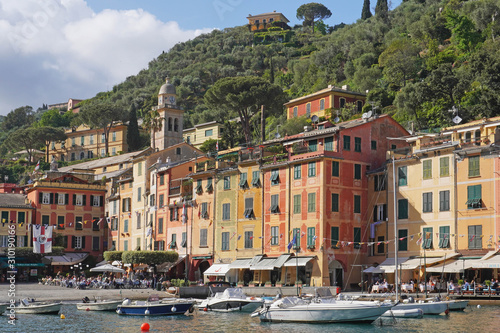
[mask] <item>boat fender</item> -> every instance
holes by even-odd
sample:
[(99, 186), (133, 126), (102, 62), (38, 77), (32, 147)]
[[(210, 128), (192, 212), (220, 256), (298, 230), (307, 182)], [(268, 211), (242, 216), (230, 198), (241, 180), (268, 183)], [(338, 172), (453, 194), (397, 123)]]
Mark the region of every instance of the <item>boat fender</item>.
[(191, 306), (189, 309), (189, 313), (193, 313), (194, 311), (194, 306)]
[(145, 315), (149, 315), (150, 313), (150, 312), (147, 308), (145, 311)]
[(177, 310), (175, 306), (174, 305), (171, 309), (171, 312), (176, 312)]
[(117, 314), (121, 314), (122, 313), (121, 309), (119, 309), (115, 312), (117, 312)]
[(231, 306), (228, 302), (226, 305), (226, 310), (232, 309), (231, 308)]

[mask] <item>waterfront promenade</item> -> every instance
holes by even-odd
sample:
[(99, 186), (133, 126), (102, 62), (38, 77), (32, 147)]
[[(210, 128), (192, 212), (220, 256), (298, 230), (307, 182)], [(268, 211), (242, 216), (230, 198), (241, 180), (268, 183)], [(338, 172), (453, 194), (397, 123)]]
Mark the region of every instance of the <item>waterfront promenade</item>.
[[(35, 283), (15, 283), (15, 299), (18, 300), (24, 298), (34, 298), (38, 301), (80, 301), (86, 296), (92, 300), (95, 297), (101, 297), (101, 299), (119, 299), (123, 298), (136, 299), (147, 299), (150, 294), (157, 294), (161, 297), (166, 297), (170, 296), (166, 292), (149, 289), (93, 289), (95, 288), (83, 289), (69, 288), (58, 286), (52, 286)], [(0, 303), (9, 301), (9, 284), (3, 282), (0, 286)]]

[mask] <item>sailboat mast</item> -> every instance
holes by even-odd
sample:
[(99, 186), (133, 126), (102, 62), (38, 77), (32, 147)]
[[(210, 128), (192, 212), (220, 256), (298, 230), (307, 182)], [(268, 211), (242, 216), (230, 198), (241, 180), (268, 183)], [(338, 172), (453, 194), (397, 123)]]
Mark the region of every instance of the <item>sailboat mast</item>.
[(396, 300), (397, 302), (399, 298), (398, 285), (398, 248), (397, 225), (397, 195), (396, 188), (397, 184), (396, 180), (395, 161), (394, 150), (393, 153), (392, 158), (393, 180), (393, 193), (394, 199), (393, 197), (394, 203), (394, 235), (395, 241), (394, 246), (394, 250), (395, 256), (394, 254), (395, 262), (395, 284)]

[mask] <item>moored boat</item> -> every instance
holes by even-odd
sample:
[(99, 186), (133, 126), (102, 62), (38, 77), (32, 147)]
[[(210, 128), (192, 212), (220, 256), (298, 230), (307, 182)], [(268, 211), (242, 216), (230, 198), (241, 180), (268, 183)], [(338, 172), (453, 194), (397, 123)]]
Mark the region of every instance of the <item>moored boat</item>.
[(429, 301), (425, 302), (423, 301), (413, 302), (414, 303), (408, 302), (398, 303), (394, 308), (394, 310), (402, 310), (419, 309), (423, 310), (424, 315), (438, 315), (444, 313), (448, 310), (448, 304), (444, 302), (440, 301)]
[(124, 300), (121, 305), (118, 305), (116, 312), (121, 315), (174, 315), (183, 314), (187, 312), (193, 312), (195, 300), (176, 299), (160, 300), (156, 297), (151, 297), (146, 301), (131, 301), (128, 299)]
[(0, 303), (0, 315), (4, 313), (6, 310), (9, 304), (10, 303)]
[(460, 311), (464, 310), (467, 306), (469, 302), (469, 300), (446, 300), (441, 302), (446, 303), (447, 303), (450, 311)]
[(122, 304), (122, 300), (99, 300), (97, 299), (93, 301), (91, 301), (86, 297), (85, 297), (82, 302), (76, 304), (78, 310), (95, 311), (112, 311), (116, 310), (118, 305)]
[(197, 308), (209, 311), (226, 312), (232, 312), (236, 311), (245, 312), (253, 312), (264, 304), (264, 300), (261, 298), (251, 297), (247, 297), (241, 288), (227, 288), (224, 292), (220, 293), (216, 293), (214, 297), (210, 297), (199, 304)]
[(16, 306), (15, 311), (18, 314), (57, 314), (60, 310), (62, 306), (62, 302), (56, 303), (34, 302), (30, 302), (26, 299), (24, 299)]
[(414, 308), (416, 309), (408, 309), (402, 310), (392, 309), (385, 312), (381, 317), (402, 318), (422, 318), (424, 313), (423, 310), (419, 308)]

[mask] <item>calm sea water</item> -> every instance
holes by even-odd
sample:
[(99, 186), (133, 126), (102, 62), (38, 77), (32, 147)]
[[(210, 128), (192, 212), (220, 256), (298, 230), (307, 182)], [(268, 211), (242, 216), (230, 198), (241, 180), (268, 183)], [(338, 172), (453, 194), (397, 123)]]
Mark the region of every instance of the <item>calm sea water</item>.
[(324, 332), (343, 332), (347, 333), (372, 332), (482, 332), (499, 332), (500, 314), (500, 306), (469, 307), (463, 312), (451, 312), (449, 316), (427, 316), (422, 319), (400, 319), (395, 322), (391, 319), (384, 320), (383, 325), (377, 324), (297, 324), (275, 323), (261, 323), (258, 318), (250, 318), (249, 314), (232, 313), (195, 312), (190, 316), (148, 317), (120, 316), (112, 312), (95, 312), (77, 311), (75, 304), (64, 304), (62, 311), (67, 319), (60, 319), (59, 315), (19, 315), (15, 326), (8, 325), (5, 315), (0, 318), (0, 332), (7, 332), (123, 332), (140, 332), (141, 324), (145, 322), (150, 324), (150, 332), (274, 332), (278, 333), (301, 332), (315, 333)]

